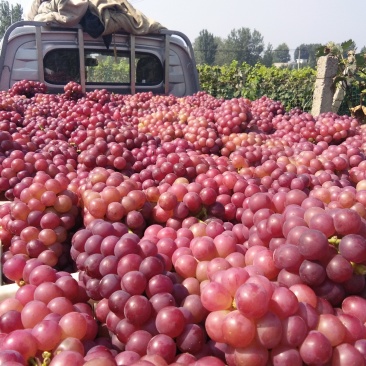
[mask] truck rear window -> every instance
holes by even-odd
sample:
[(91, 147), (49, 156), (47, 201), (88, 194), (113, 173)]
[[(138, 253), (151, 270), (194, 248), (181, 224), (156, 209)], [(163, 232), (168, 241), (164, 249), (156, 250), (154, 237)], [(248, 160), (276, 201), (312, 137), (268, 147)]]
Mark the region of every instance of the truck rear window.
[[(110, 50), (85, 50), (85, 61), (86, 84), (105, 84), (112, 85), (131, 84), (130, 75), (130, 56), (127, 52)], [(54, 49), (46, 54), (44, 58), (44, 71), (45, 81), (49, 83), (62, 85), (66, 84), (70, 81), (80, 82), (80, 73), (79, 54), (77, 49)], [(155, 55), (144, 53), (136, 53), (135, 62), (136, 76), (136, 85), (158, 85), (163, 82), (163, 67), (160, 61)]]
[(80, 75), (79, 56), (77, 50), (63, 49), (56, 49), (48, 52), (44, 58), (44, 73), (45, 81), (54, 84), (65, 84), (70, 81), (80, 82)]

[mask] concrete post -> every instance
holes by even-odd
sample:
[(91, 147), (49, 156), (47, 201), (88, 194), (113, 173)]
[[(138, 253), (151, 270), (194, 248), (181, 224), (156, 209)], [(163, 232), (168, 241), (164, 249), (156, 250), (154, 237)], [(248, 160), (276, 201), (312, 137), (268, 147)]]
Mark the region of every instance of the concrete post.
[(333, 97), (334, 93), (333, 86), (333, 79), (337, 73), (338, 65), (338, 59), (334, 56), (328, 55), (326, 56), (322, 56), (318, 59), (317, 68), (317, 74), (314, 92), (313, 97), (313, 102), (311, 114), (314, 116), (318, 116), (319, 114), (332, 111)]
[(337, 113), (343, 101), (345, 95), (345, 91), (343, 87), (342, 86), (338, 86), (334, 94), (333, 100), (332, 111), (332, 112)]

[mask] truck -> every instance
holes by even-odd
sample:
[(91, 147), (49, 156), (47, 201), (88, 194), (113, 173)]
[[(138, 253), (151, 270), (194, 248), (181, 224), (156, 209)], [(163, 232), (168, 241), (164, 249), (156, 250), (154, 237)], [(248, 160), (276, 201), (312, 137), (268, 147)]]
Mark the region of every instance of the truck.
[(199, 91), (199, 79), (192, 44), (186, 35), (181, 32), (162, 28), (158, 33), (142, 35), (137, 35), (125, 32), (121, 30), (111, 35), (110, 44), (106, 44), (104, 37), (94, 38), (84, 31), (80, 23), (73, 27), (55, 26), (46, 22), (28, 21), (20, 21), (11, 25), (6, 31), (0, 45), (1, 49), (0, 58), (0, 90), (9, 90), (13, 84), (21, 80), (38, 81), (45, 84), (49, 93), (61, 93), (68, 82), (75, 81), (81, 85), (83, 92), (92, 91), (96, 89), (106, 89), (111, 92), (122, 94), (133, 94), (141, 92), (151, 92), (155, 94), (172, 95), (179, 97), (191, 95)]

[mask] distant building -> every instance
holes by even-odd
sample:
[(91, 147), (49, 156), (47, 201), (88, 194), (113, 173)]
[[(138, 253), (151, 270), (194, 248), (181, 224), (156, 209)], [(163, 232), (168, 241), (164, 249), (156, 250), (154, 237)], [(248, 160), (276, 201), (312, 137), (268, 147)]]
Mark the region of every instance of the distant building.
[(273, 63), (272, 66), (279, 68), (289, 68), (290, 66), (293, 62), (282, 63), (278, 62), (279, 63)]
[(308, 63), (308, 59), (296, 59), (295, 62), (296, 60), (296, 64), (301, 65), (307, 64)]
[(301, 67), (305, 66), (308, 62), (308, 60), (306, 59), (297, 59), (294, 61), (290, 61), (286, 63), (275, 63), (271, 64), (275, 67), (280, 68), (292, 68)]

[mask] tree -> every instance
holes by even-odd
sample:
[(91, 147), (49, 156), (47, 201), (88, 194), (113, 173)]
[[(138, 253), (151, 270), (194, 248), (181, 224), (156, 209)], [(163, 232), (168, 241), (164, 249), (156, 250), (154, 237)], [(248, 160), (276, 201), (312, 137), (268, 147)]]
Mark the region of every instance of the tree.
[(250, 57), (249, 61), (247, 61), (250, 65), (254, 65), (260, 60), (262, 52), (263, 52), (264, 48), (263, 36), (256, 30), (254, 30), (252, 34), (250, 46)]
[(263, 36), (255, 29), (252, 33), (249, 28), (242, 28), (238, 29), (233, 29), (228, 36), (226, 40), (223, 41), (223, 47), (220, 51), (226, 53), (224, 58), (226, 63), (231, 63), (231, 61), (236, 60), (240, 64), (245, 62), (253, 66), (260, 60), (260, 56), (264, 49)]
[(0, 38), (2, 38), (5, 33), (6, 29), (12, 24), (18, 21), (22, 20), (23, 9), (22, 8), (20, 4), (12, 5), (10, 6), (8, 1), (0, 0)]
[(317, 51), (323, 45), (315, 43), (317, 44), (302, 44), (295, 49), (294, 55), (294, 59), (306, 59), (307, 61), (307, 66), (309, 66), (313, 68), (315, 68), (317, 63), (316, 55)]
[(281, 43), (274, 51), (274, 53), (273, 62), (280, 63), (286, 63), (290, 61), (291, 57), (290, 58), (289, 48), (286, 43)]
[(214, 64), (220, 66), (231, 63), (232, 59), (230, 54), (229, 56), (227, 50), (225, 50), (225, 42), (222, 38), (218, 37), (215, 38), (215, 39), (217, 43), (218, 47), (217, 49), (216, 56)]
[(213, 34), (204, 29), (204, 30), (200, 31), (199, 36), (195, 39), (194, 44), (194, 49), (197, 63), (200, 63), (209, 65), (213, 65), (215, 61), (216, 55), (217, 53), (218, 43)]
[(264, 66), (269, 67), (271, 67), (273, 63), (274, 54), (273, 49), (273, 47), (271, 43), (269, 43), (263, 55), (261, 62)]

